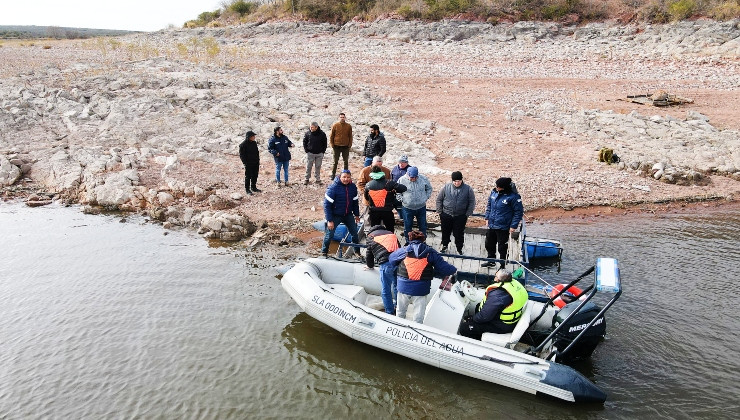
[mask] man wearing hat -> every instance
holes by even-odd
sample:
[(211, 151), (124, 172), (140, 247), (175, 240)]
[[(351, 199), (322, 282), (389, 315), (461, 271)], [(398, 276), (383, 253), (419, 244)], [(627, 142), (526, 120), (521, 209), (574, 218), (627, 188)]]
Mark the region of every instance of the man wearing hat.
[[(488, 229), (486, 233), (485, 245), (488, 258), (496, 258), (496, 250), (498, 249), (499, 259), (506, 260), (508, 249), (508, 241), (511, 234), (516, 231), (523, 216), (523, 206), (522, 201), (511, 178), (505, 177), (496, 179), (496, 184), (491, 193), (488, 200), (485, 213), (485, 218), (487, 221)], [(487, 267), (491, 267), (496, 264), (492, 262), (487, 262), (481, 265)], [(503, 267), (505, 263), (500, 264)]]
[(460, 171), (456, 171), (451, 174), (452, 182), (445, 185), (440, 191), (436, 200), (436, 209), (439, 214), (442, 233), (441, 243), (442, 245), (441, 252), (446, 253), (451, 237), (451, 233), (455, 238), (455, 243), (458, 254), (463, 255), (464, 237), (464, 232), (468, 217), (473, 214), (475, 206), (475, 196), (472, 188), (463, 182), (463, 176)]
[(511, 271), (506, 270), (499, 270), (495, 275), (493, 284), (487, 287), (482, 301), (476, 307), (475, 315), (471, 318), (464, 321), (460, 326), (460, 335), (480, 340), (483, 333), (507, 333), (512, 332), (522, 315), (528, 299), (528, 294), (525, 288), (519, 281), (513, 280)]
[(404, 236), (408, 244), (408, 235), (412, 228), (414, 219), (415, 218), (417, 222), (419, 231), (426, 235), (427, 230), (426, 211), (426, 204), (428, 200), (432, 195), (433, 189), (427, 177), (420, 174), (417, 167), (409, 166), (405, 175), (399, 179), (399, 184), (406, 186), (406, 191), (400, 194), (402, 207), (402, 215), (404, 222)]
[(395, 221), (393, 210), (396, 205), (396, 194), (402, 193), (406, 191), (406, 187), (392, 180), (388, 180), (381, 167), (376, 165), (371, 167), (371, 171), (369, 174), (371, 181), (366, 184), (364, 190), (364, 197), (368, 207), (369, 222), (371, 226), (377, 225), (381, 223), (390, 231), (394, 231)]
[(409, 235), (409, 244), (392, 252), (389, 258), (389, 263), (393, 269), (397, 268), (397, 304), (396, 315), (405, 319), (409, 303), (415, 307), (413, 320), (418, 323), (423, 323), (428, 296), (431, 290), (431, 281), (435, 275), (444, 276), (453, 275), (457, 270), (454, 266), (448, 263), (440, 256), (438, 252), (426, 244), (426, 236), (418, 231), (411, 231)]
[(406, 174), (409, 164), (408, 158), (406, 155), (402, 155), (399, 159), (397, 165), (392, 169), (391, 173), (391, 177), (394, 181), (398, 182), (401, 177)]
[(245, 139), (239, 146), (239, 152), (240, 158), (245, 168), (245, 189), (247, 194), (251, 196), (253, 192), (262, 192), (256, 186), (257, 179), (259, 171), (259, 151), (255, 139), (257, 134), (250, 130), (246, 134)]
[(391, 171), (383, 165), (383, 158), (380, 156), (374, 156), (372, 160), (371, 166), (364, 167), (359, 173), (357, 182), (357, 186), (360, 194), (362, 195), (365, 187), (367, 183), (371, 181), (370, 175), (373, 166), (379, 166), (385, 175), (385, 179), (387, 180), (391, 179)]

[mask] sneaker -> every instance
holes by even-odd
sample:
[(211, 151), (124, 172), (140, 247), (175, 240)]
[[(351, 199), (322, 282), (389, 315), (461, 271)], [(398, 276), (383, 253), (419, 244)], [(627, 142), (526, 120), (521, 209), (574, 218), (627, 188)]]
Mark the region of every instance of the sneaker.
[(307, 178), (304, 182), (304, 185), (308, 185), (309, 184), (309, 180)]
[(496, 263), (491, 261), (488, 261), (481, 264), (481, 267), (485, 267), (489, 268), (491, 267), (495, 267)]
[(328, 256), (328, 253), (324, 252), (322, 252), (321, 256), (325, 258), (329, 257)]
[(464, 255), (462, 250), (460, 249), (458, 249), (457, 252), (459, 255)]
[(447, 245), (443, 245), (440, 251), (442, 253), (447, 253), (448, 251), (448, 247)]
[(253, 192), (249, 190), (246, 190), (246, 194), (249, 195), (253, 195)]
[(261, 192), (263, 191), (257, 188), (252, 188), (253, 193), (254, 192), (258, 192), (256, 193)]
[(314, 182), (318, 185), (323, 185), (323, 182), (321, 180), (317, 180)]
[(289, 183), (287, 181), (283, 184), (287, 187), (289, 186)]

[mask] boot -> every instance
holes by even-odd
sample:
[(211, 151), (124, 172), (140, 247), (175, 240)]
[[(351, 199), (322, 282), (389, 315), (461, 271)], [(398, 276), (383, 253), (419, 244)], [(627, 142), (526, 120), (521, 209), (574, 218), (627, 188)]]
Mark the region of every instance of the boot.
[(261, 192), (263, 191), (259, 189), (255, 186), (253, 186), (252, 189), (252, 191), (256, 193)]
[(246, 190), (246, 194), (249, 195), (253, 195), (252, 191), (248, 190)]

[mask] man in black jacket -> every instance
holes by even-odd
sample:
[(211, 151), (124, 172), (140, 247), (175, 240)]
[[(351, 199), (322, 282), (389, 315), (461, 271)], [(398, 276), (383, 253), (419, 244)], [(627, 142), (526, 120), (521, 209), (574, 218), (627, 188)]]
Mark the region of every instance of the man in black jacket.
[(239, 152), (240, 158), (245, 168), (245, 187), (247, 195), (252, 195), (252, 192), (262, 192), (256, 186), (259, 169), (259, 151), (255, 139), (257, 134), (250, 130), (246, 133), (245, 140), (239, 145)]
[(315, 166), (315, 183), (321, 185), (322, 183), (320, 180), (320, 170), (325, 152), (327, 148), (327, 136), (320, 128), (317, 122), (312, 122), (309, 131), (306, 132), (303, 139), (303, 147), (306, 154), (306, 169), (304, 185), (308, 185), (311, 173), (312, 167)]
[(369, 222), (372, 227), (381, 223), (390, 231), (394, 231), (395, 221), (393, 211), (396, 206), (396, 194), (405, 192), (408, 189), (403, 185), (391, 180), (387, 180), (386, 176), (381, 167), (376, 165), (371, 167), (371, 171), (368, 176), (372, 179), (365, 185), (364, 194), (364, 198), (368, 204)]
[(381, 290), (381, 297), (385, 308), (385, 312), (391, 314), (395, 314), (396, 286), (396, 276), (395, 269), (389, 263), (389, 257), (392, 252), (400, 248), (400, 244), (396, 236), (393, 232), (388, 230), (382, 225), (375, 225), (370, 228), (367, 235), (366, 262), (366, 270), (373, 269), (377, 260), (380, 272)]
[(386, 151), (386, 140), (383, 133), (381, 133), (377, 124), (370, 125), (371, 130), (365, 141), (363, 156), (364, 154), (364, 167), (371, 166), (373, 157), (378, 156), (383, 156)]

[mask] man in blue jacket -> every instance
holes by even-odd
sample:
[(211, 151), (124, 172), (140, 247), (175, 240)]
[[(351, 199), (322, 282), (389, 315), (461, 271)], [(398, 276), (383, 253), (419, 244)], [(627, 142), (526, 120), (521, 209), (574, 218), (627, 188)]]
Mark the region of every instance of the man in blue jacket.
[(280, 183), (280, 172), (282, 167), (284, 171), (285, 186), (289, 186), (289, 162), (291, 159), (289, 148), (294, 146), (292, 142), (283, 133), (282, 128), (278, 126), (274, 130), (273, 136), (269, 139), (268, 146), (268, 151), (273, 155), (276, 168), (276, 182), (279, 187)]
[(357, 223), (359, 222), (359, 213), (358, 193), (356, 185), (352, 181), (350, 170), (345, 169), (326, 190), (323, 207), (325, 216), (326, 224), (325, 234), (322, 246), (322, 255), (327, 256), (329, 249), (329, 245), (334, 235), (335, 230), (339, 224), (344, 223), (351, 235), (353, 243), (359, 243)]
[[(515, 232), (523, 216), (523, 209), (522, 200), (510, 178), (503, 177), (496, 180), (496, 184), (489, 197), (486, 208), (485, 217), (487, 221), (488, 229), (486, 233), (485, 245), (487, 252), (487, 258), (496, 258), (496, 250), (498, 247), (499, 258), (503, 260), (507, 259), (508, 241), (511, 233)], [(491, 267), (496, 264), (492, 262), (486, 262), (481, 265), (485, 267)]]
[(418, 323), (423, 323), (427, 301), (431, 288), (431, 281), (436, 273), (442, 276), (453, 275), (458, 270), (442, 258), (438, 252), (425, 243), (426, 236), (418, 231), (411, 231), (408, 236), (410, 241), (408, 245), (393, 252), (388, 259), (392, 267), (397, 268), (397, 306), (396, 310), (397, 316), (405, 319), (409, 302), (415, 306), (413, 320)]

